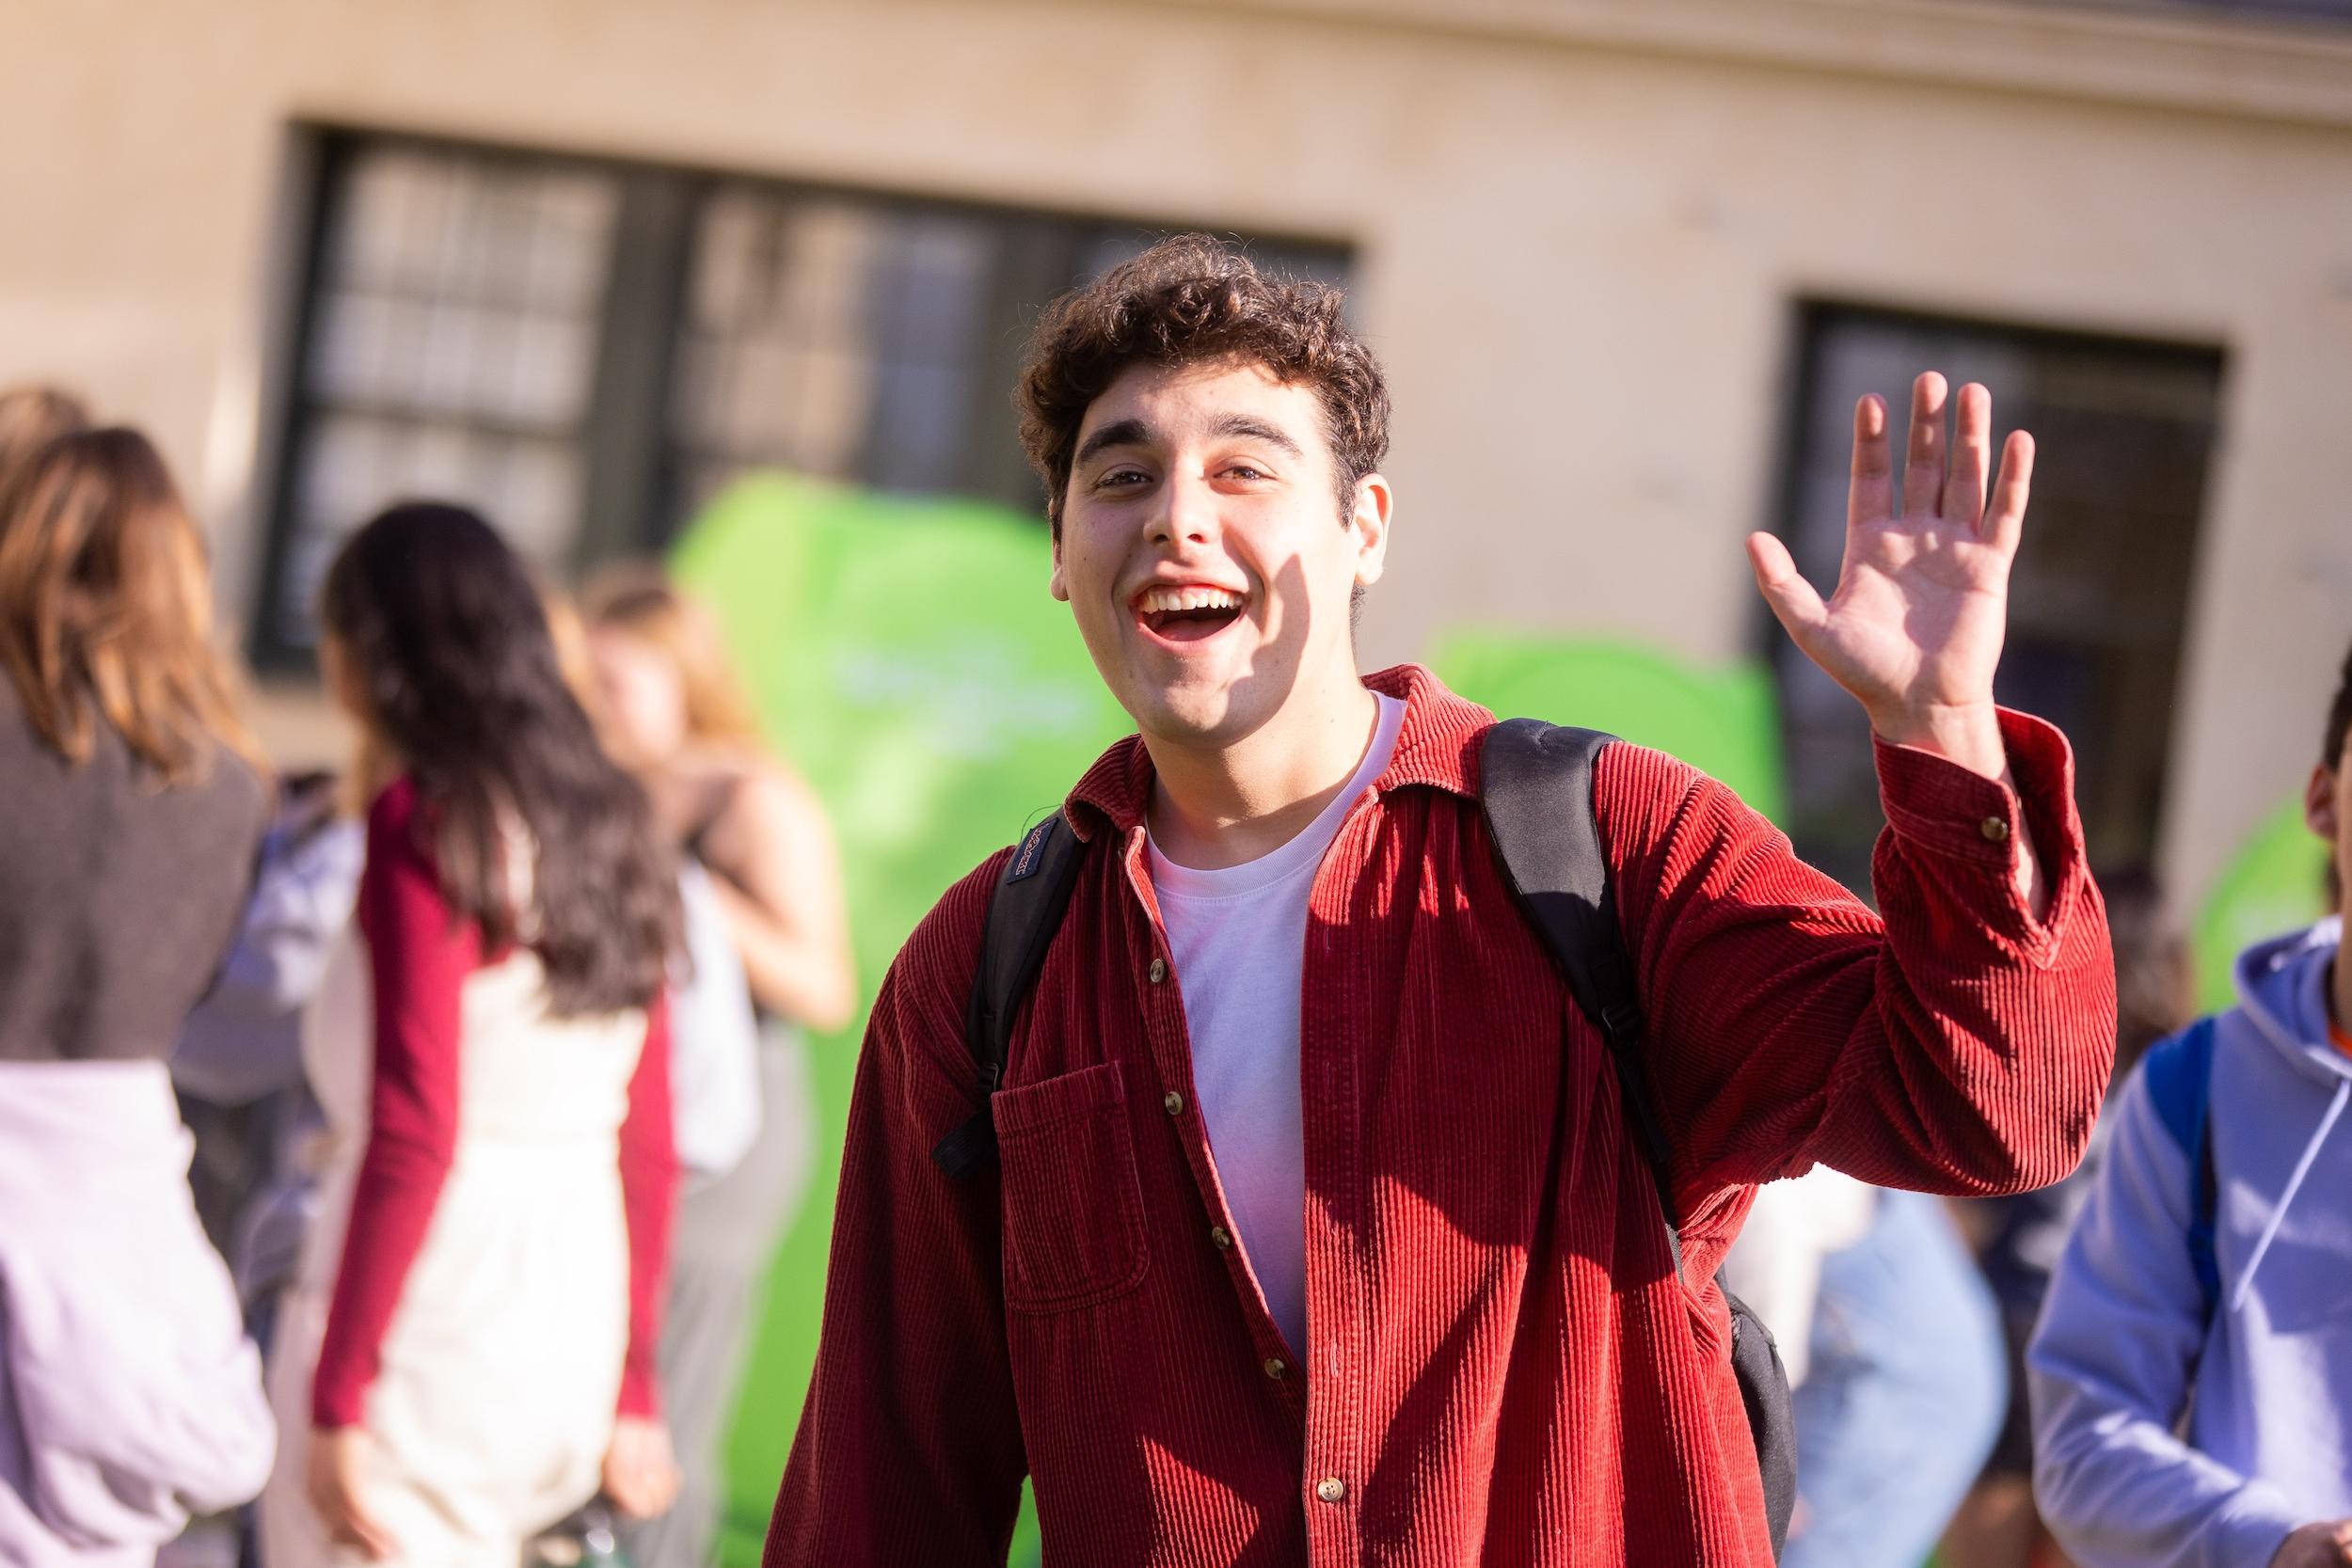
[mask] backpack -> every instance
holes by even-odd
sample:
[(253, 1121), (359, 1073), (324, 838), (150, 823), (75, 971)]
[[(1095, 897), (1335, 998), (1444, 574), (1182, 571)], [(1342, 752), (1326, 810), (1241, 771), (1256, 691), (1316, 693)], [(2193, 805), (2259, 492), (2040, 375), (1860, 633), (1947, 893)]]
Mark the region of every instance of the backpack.
[[(1518, 718), (1493, 725), (1482, 741), (1482, 805), (1502, 868), (1523, 913), (1564, 974), (1578, 1004), (1607, 1041), (1627, 1118), (1651, 1176), (1676, 1272), (1684, 1271), (1679, 1225), (1667, 1173), (1669, 1146), (1651, 1102), (1640, 1059), (1643, 1022), (1631, 964), (1623, 948), (1592, 800), (1593, 762), (1613, 736)], [(965, 1031), (989, 1097), (1000, 1086), (1014, 1021), (1063, 918), (1084, 848), (1057, 812), (1027, 833), (1000, 876), (988, 910)], [(1732, 1324), (1732, 1362), (1761, 1473), (1773, 1555), (1781, 1554), (1795, 1500), (1795, 1435), (1788, 1379), (1770, 1330), (1744, 1303), (1726, 1291)], [(970, 1174), (995, 1159), (995, 1139), (990, 1103), (939, 1142), (931, 1157), (952, 1178)]]
[(2185, 1241), (2209, 1324), (2219, 1304), (2220, 1287), (2216, 1238), (2218, 1192), (2209, 1113), (2212, 1068), (2217, 1029), (2217, 1018), (2208, 1015), (2149, 1049), (2142, 1068), (2151, 1100), (2163, 1126), (2192, 1164), (2191, 1214)]

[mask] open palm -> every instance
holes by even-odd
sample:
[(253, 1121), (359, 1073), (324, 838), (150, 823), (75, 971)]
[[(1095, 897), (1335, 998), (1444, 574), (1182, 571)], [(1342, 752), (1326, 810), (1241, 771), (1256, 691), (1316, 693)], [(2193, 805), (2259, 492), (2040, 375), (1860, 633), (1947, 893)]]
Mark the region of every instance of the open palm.
[(1801, 650), (1861, 702), (1880, 735), (1901, 743), (1986, 730), (1993, 722), (1993, 679), (2004, 638), (2009, 575), (2021, 534), (2033, 459), (2032, 437), (2020, 431), (2009, 436), (1991, 492), (1991, 397), (1983, 387), (1970, 383), (1959, 391), (1957, 434), (1947, 443), (1947, 381), (1931, 371), (1915, 382), (1902, 493), (1896, 496), (1886, 407), (1869, 396), (1857, 404), (1847, 534), (1838, 582), (1827, 601), (1800, 575), (1780, 539), (1761, 532), (1749, 538), (1750, 558), (1768, 603)]

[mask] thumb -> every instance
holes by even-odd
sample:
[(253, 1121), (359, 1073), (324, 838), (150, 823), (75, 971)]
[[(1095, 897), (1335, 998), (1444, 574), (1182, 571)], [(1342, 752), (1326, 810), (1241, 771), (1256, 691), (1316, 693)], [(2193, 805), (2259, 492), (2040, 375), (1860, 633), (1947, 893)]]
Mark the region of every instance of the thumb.
[(1775, 616), (1800, 648), (1809, 653), (1816, 635), (1826, 622), (1828, 613), (1818, 593), (1797, 570), (1784, 541), (1772, 534), (1757, 531), (1747, 537), (1747, 549), (1759, 589)]

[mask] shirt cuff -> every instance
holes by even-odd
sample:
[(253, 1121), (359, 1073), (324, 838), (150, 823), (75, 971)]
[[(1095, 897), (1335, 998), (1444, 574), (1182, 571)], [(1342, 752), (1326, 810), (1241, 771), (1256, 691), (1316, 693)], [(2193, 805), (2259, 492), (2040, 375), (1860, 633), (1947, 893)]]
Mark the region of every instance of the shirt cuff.
[(2029, 832), (2054, 884), (2061, 880), (2063, 867), (2082, 858), (2083, 836), (2074, 797), (2074, 767), (2071, 747), (2061, 732), (2044, 721), (2004, 707), (1997, 716), (2015, 791), (1933, 752), (1876, 739), (1875, 752), (1883, 811), (1890, 827), (1913, 847), (2001, 870), (2016, 869), (2022, 832)]
[(660, 1379), (653, 1370), (632, 1362), (625, 1367), (616, 1409), (618, 1416), (654, 1419), (660, 1418)]
[(365, 1384), (353, 1385), (348, 1379), (336, 1378), (314, 1383), (311, 1403), (311, 1426), (318, 1430), (333, 1430), (363, 1424), (367, 1387)]
[(2305, 1522), (2280, 1493), (2261, 1481), (2250, 1481), (2226, 1500), (2201, 1532), (2212, 1544), (2206, 1560), (2231, 1563), (2267, 1564), (2292, 1531)]

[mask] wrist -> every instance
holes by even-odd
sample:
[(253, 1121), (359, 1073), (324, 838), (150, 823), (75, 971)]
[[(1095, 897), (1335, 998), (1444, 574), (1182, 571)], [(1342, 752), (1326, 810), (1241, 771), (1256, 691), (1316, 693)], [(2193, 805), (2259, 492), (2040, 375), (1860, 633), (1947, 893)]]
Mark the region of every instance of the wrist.
[(2002, 780), (2010, 769), (1996, 705), (1990, 699), (1973, 705), (1931, 705), (1869, 710), (1869, 720), (1874, 735), (1886, 744), (1917, 750), (1939, 756), (1989, 779)]

